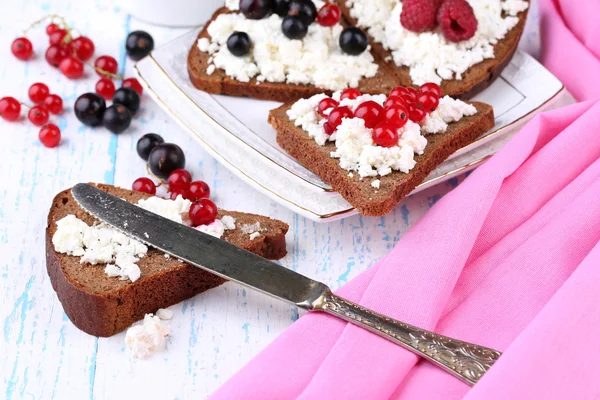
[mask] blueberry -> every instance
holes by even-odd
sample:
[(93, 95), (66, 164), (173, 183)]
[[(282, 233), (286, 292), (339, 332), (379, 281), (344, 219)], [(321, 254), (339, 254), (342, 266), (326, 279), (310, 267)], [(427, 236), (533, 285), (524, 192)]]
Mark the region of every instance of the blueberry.
[(278, 15), (282, 17), (288, 16), (290, 0), (273, 0), (273, 11)]
[(265, 17), (272, 12), (273, 5), (272, 0), (240, 0), (239, 6), (240, 10), (247, 18), (252, 19), (261, 19)]
[(288, 16), (283, 19), (282, 26), (282, 30), (285, 36), (290, 39), (301, 39), (305, 37), (308, 31), (308, 25), (298, 16)]
[(120, 133), (124, 131), (130, 126), (132, 119), (131, 113), (128, 108), (123, 105), (119, 104), (114, 104), (107, 108), (104, 114), (103, 123), (106, 128), (110, 131), (114, 133)]
[(138, 93), (134, 89), (126, 87), (124, 88), (122, 87), (116, 91), (114, 95), (112, 100), (114, 104), (121, 104), (128, 108), (132, 115), (135, 115), (139, 108), (140, 104), (140, 98)]
[(137, 143), (136, 148), (138, 154), (143, 160), (147, 161), (149, 157), (150, 153), (154, 147), (160, 144), (164, 143), (164, 139), (160, 135), (152, 133), (149, 133), (144, 135), (139, 139)]
[(129, 57), (134, 60), (137, 61), (145, 57), (152, 51), (154, 47), (154, 43), (153, 39), (151, 35), (144, 31), (135, 31), (130, 33), (127, 37), (126, 42), (126, 52)]
[(178, 145), (170, 143), (163, 143), (154, 147), (150, 153), (148, 163), (150, 170), (154, 175), (161, 179), (167, 179), (171, 172), (177, 169), (185, 167), (185, 156), (182, 150)]
[(230, 35), (227, 41), (227, 47), (232, 54), (239, 57), (246, 55), (249, 51), (251, 46), (251, 42), (250, 38), (247, 33), (243, 32), (238, 32), (236, 31)]
[(339, 44), (342, 50), (346, 53), (350, 55), (359, 55), (363, 53), (367, 48), (368, 44), (368, 38), (366, 34), (360, 29), (355, 27), (350, 27), (343, 30), (340, 36), (339, 40)]
[(289, 5), (288, 16), (296, 16), (300, 17), (305, 24), (308, 25), (312, 24), (316, 20), (317, 14), (317, 9), (312, 0), (290, 0)]
[(87, 93), (80, 96), (76, 101), (74, 107), (74, 111), (77, 118), (84, 124), (90, 126), (97, 126), (102, 124), (104, 113), (106, 109), (106, 104), (104, 99), (99, 95), (95, 93)]

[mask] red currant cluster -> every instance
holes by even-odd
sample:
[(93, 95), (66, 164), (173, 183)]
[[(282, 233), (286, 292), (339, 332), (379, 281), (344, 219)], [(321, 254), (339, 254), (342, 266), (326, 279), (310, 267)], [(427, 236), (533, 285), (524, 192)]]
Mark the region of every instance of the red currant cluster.
[[(84, 73), (84, 65), (94, 56), (95, 46), (92, 40), (85, 36), (74, 37), (74, 30), (68, 26), (63, 18), (55, 15), (49, 15), (33, 23), (26, 31), (40, 24), (47, 19), (59, 20), (59, 23), (52, 22), (46, 26), (46, 31), (49, 41), (49, 45), (45, 53), (45, 58), (49, 65), (59, 69), (63, 75), (70, 79), (80, 79)], [(141, 95), (143, 90), (139, 82), (134, 78), (125, 79), (117, 74), (118, 68), (118, 63), (112, 56), (104, 55), (97, 58), (93, 65), (89, 64), (101, 78), (96, 85), (96, 92), (106, 99), (111, 99), (117, 89), (112, 79), (118, 79), (123, 80), (122, 87), (128, 87), (134, 89)], [(25, 37), (19, 37), (13, 41), (11, 48), (13, 55), (17, 58), (24, 61), (29, 60), (33, 54), (33, 46), (30, 40)]]
[[(208, 225), (216, 219), (218, 210), (214, 202), (210, 200), (210, 188), (204, 181), (193, 181), (191, 173), (185, 169), (185, 157), (180, 147), (171, 143), (165, 143), (160, 135), (151, 133), (143, 136), (138, 140), (137, 151), (140, 157), (148, 162), (148, 166), (152, 174), (159, 179), (165, 179), (170, 199), (174, 200), (180, 196), (193, 202), (189, 212), (189, 216), (193, 226)], [(156, 195), (156, 188), (164, 183), (157, 185), (148, 177), (140, 177), (133, 182), (132, 190)]]
[[(365, 101), (358, 106), (354, 112), (347, 106), (340, 106), (336, 100), (328, 97), (323, 99), (318, 105), (318, 111), (321, 116), (327, 119), (323, 126), (324, 132), (329, 135), (333, 134), (345, 118), (358, 118), (363, 119), (367, 128), (373, 129), (373, 139), (375, 143), (383, 147), (391, 147), (399, 143), (398, 130), (404, 126), (409, 119), (416, 123), (422, 122), (429, 112), (434, 111), (439, 104), (441, 89), (436, 83), (426, 83), (417, 90), (410, 87), (397, 87), (391, 91), (383, 106), (374, 101)], [(340, 100), (349, 99), (357, 99), (361, 94), (359, 90), (352, 88), (344, 90), (341, 94)]]
[(15, 121), (19, 119), (22, 105), (29, 108), (27, 116), (30, 122), (36, 126), (42, 127), (39, 133), (39, 140), (47, 147), (52, 148), (56, 147), (60, 143), (61, 135), (60, 129), (54, 124), (48, 124), (50, 114), (60, 114), (63, 110), (63, 102), (60, 96), (50, 93), (48, 86), (42, 83), (34, 83), (28, 90), (29, 99), (34, 103), (33, 107), (19, 102), (15, 97), (5, 97), (0, 100), (0, 117), (8, 121)]

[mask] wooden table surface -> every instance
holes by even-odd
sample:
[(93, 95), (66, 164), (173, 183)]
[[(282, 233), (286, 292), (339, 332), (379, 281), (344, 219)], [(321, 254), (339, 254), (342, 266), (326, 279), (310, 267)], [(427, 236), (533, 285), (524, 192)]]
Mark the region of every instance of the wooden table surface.
[(57, 149), (46, 149), (37, 140), (38, 129), (25, 120), (11, 123), (0, 120), (0, 172), (0, 322), (3, 326), (0, 341), (0, 399), (116, 399), (125, 398), (166, 399), (205, 398), (300, 317), (296, 308), (229, 283), (173, 306), (172, 333), (166, 350), (146, 360), (132, 360), (124, 343), (124, 332), (109, 338), (96, 338), (82, 332), (71, 324), (52, 288), (45, 269), (45, 231), (47, 213), (54, 194), (79, 182), (103, 182), (129, 188), (136, 178), (146, 176), (145, 163), (136, 155), (135, 144), (142, 133), (155, 132), (184, 149), (193, 176), (209, 182), (218, 206), (228, 209), (260, 213), (285, 221), (291, 226), (288, 235), (288, 255), (280, 262), (285, 266), (324, 282), (336, 289), (355, 277), (388, 252), (409, 228), (443, 195), (457, 185), (460, 179), (451, 180), (407, 199), (386, 217), (376, 218), (353, 217), (327, 224), (317, 224), (295, 214), (252, 189), (213, 159), (147, 96), (143, 97), (141, 110), (129, 129), (120, 135), (84, 126), (73, 116), (72, 107), (77, 96), (93, 90), (98, 76), (87, 66), (85, 79), (70, 81), (46, 63), (43, 55), (48, 43), (43, 26), (27, 34), (35, 48), (35, 59), (25, 63), (14, 58), (9, 51), (11, 41), (35, 20), (51, 13), (63, 15), (71, 25), (95, 41), (97, 55), (109, 54), (118, 60), (120, 73), (133, 77), (133, 62), (125, 57), (124, 40), (130, 31), (142, 29), (152, 33), (157, 46), (188, 31), (151, 26), (132, 19), (118, 6), (119, 0), (7, 1), (0, 16), (0, 96), (14, 96), (26, 102), (28, 87), (35, 82), (44, 82), (65, 100), (66, 112), (50, 119), (62, 129), (63, 141)]

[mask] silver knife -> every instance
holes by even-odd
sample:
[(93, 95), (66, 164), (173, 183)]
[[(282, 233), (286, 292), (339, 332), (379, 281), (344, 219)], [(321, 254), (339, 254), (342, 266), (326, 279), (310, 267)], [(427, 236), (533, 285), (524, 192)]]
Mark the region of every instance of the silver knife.
[(222, 240), (157, 215), (109, 194), (91, 185), (81, 183), (72, 187), (72, 194), (81, 207), (95, 217), (146, 244), (226, 279), (234, 281), (312, 312), (325, 312), (369, 330), (401, 346), (426, 359), (470, 385), (474, 385), (502, 354), (498, 351), (433, 333), (382, 315), (335, 295), (325, 284), (311, 279)]

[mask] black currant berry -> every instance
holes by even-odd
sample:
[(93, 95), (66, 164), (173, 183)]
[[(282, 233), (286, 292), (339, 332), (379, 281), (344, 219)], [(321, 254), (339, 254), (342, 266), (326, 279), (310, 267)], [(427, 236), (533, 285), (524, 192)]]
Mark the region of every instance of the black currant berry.
[(104, 114), (103, 123), (106, 128), (110, 131), (114, 133), (120, 133), (124, 131), (130, 126), (132, 119), (131, 113), (128, 108), (123, 105), (119, 104), (114, 104), (107, 108)]
[(256, 20), (264, 18), (272, 12), (272, 7), (273, 5), (272, 0), (240, 0), (239, 6), (240, 10), (247, 18)]
[(126, 42), (126, 52), (129, 57), (134, 60), (137, 61), (145, 57), (153, 50), (154, 46), (154, 41), (151, 35), (144, 31), (135, 31), (130, 33), (127, 37)]
[(139, 108), (140, 104), (140, 98), (138, 93), (134, 89), (126, 87), (122, 87), (115, 92), (112, 99), (114, 104), (121, 104), (128, 108), (132, 115), (135, 115)]
[(273, 0), (273, 11), (278, 15), (282, 17), (288, 16), (290, 0)]
[(339, 44), (342, 50), (346, 53), (350, 55), (359, 55), (363, 53), (367, 48), (368, 44), (368, 38), (366, 34), (360, 29), (355, 27), (350, 27), (343, 30), (340, 36), (339, 40)]
[(234, 55), (240, 57), (246, 55), (250, 51), (251, 43), (250, 38), (247, 33), (243, 32), (238, 32), (236, 31), (230, 35), (227, 41), (227, 46), (230, 52)]
[(97, 126), (102, 124), (103, 118), (106, 108), (105, 100), (99, 95), (95, 93), (85, 93), (76, 100), (74, 107), (76, 117), (84, 124), (90, 126)]
[(305, 37), (308, 31), (308, 26), (300, 17), (296, 16), (288, 16), (283, 19), (282, 26), (282, 30), (285, 36), (290, 39), (301, 39)]
[(308, 25), (312, 24), (316, 20), (317, 14), (317, 10), (312, 0), (291, 0), (289, 4), (289, 8), (288, 13), (289, 16), (296, 16), (300, 17), (305, 24)]
[(160, 135), (152, 133), (149, 133), (144, 135), (139, 139), (137, 143), (136, 148), (138, 154), (143, 160), (148, 161), (150, 153), (154, 147), (160, 144), (164, 143), (164, 139)]
[(163, 143), (154, 147), (150, 153), (148, 160), (148, 165), (152, 173), (159, 178), (163, 179), (167, 179), (170, 173), (176, 169), (183, 168), (185, 167), (185, 156), (182, 150), (178, 145), (170, 143)]

